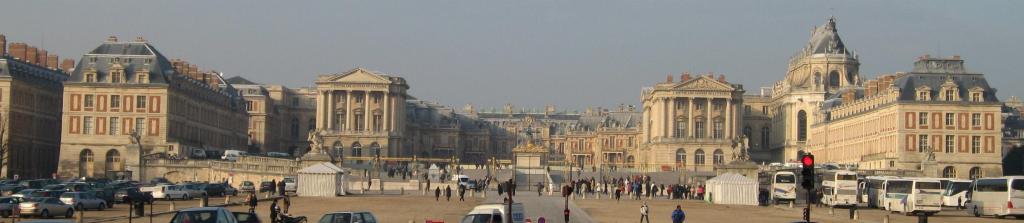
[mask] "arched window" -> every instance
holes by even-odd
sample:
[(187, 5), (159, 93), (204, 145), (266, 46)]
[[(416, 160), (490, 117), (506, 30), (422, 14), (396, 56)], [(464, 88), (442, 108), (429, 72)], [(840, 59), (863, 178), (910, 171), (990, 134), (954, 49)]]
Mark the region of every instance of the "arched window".
[(295, 138), (299, 137), (299, 122), (298, 118), (293, 117), (291, 120), (290, 127), (290, 132), (292, 137)]
[(848, 84), (854, 84), (855, 82), (856, 76), (851, 72), (847, 72), (846, 79)]
[(713, 153), (713, 164), (717, 164), (716, 165), (725, 163), (724, 162), (724, 154), (722, 150), (720, 149), (716, 149)]
[(768, 149), (770, 145), (770, 134), (769, 127), (765, 126), (766, 127), (762, 127), (761, 138), (762, 145), (761, 146), (762, 149)]
[(698, 149), (695, 153), (695, 165), (705, 165), (704, 152), (702, 149)]
[(840, 86), (840, 82), (842, 77), (840, 75), (837, 71), (831, 71), (829, 74), (828, 79), (830, 88), (831, 87), (838, 87)]
[(340, 141), (336, 141), (333, 145), (331, 149), (332, 149), (332, 153), (339, 157), (343, 157), (344, 155), (343, 146), (341, 142)]
[(308, 123), (308, 130), (312, 130), (315, 129), (316, 123), (315, 119), (314, 118), (310, 118), (307, 123)]
[(362, 148), (359, 142), (354, 142), (351, 147), (352, 153), (351, 151), (352, 156), (357, 157), (361, 157), (362, 155)]
[(94, 172), (94, 156), (93, 152), (89, 149), (85, 149), (80, 152), (79, 165), (79, 177), (92, 177)]
[(378, 156), (382, 155), (381, 153), (381, 149), (380, 145), (376, 142), (372, 142), (370, 146), (371, 151), (373, 156)]
[(802, 142), (806, 141), (807, 135), (807, 115), (805, 111), (801, 109), (798, 113), (797, 122), (798, 120), (797, 127), (798, 133), (797, 138), (798, 136), (798, 141)]
[(815, 72), (814, 75), (815, 85), (817, 86), (821, 84), (822, 82), (822, 76), (820, 72)]
[(112, 149), (107, 152), (105, 162), (106, 163), (105, 168), (105, 172), (118, 171), (122, 171), (123, 169), (123, 163), (119, 153), (116, 149)]
[(976, 179), (983, 177), (983, 174), (981, 169), (979, 168), (981, 167), (972, 167), (969, 172), (969, 179), (973, 180)]
[(748, 139), (752, 137), (752, 131), (751, 127), (747, 126), (745, 126), (743, 130), (743, 135)]
[(681, 149), (677, 149), (675, 158), (677, 166), (681, 165), (685, 165), (686, 158), (686, 154), (685, 149), (679, 148)]
[(633, 165), (635, 161), (635, 160), (634, 156), (630, 155), (631, 156), (628, 156), (626, 160), (628, 166), (629, 165)]
[(956, 178), (956, 172), (954, 167), (952, 166), (948, 166), (943, 169), (943, 171), (942, 176), (945, 178)]

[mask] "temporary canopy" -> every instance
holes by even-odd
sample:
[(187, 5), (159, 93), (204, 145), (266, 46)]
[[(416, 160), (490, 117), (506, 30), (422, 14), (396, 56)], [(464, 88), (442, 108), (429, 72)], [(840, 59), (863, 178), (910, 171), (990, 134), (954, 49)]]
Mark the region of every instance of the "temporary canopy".
[(298, 171), (298, 184), (297, 192), (298, 196), (309, 197), (332, 197), (340, 195), (346, 195), (345, 189), (347, 186), (346, 176), (348, 172), (338, 167), (331, 163), (323, 162), (305, 168)]
[(712, 203), (719, 204), (756, 205), (758, 205), (758, 183), (756, 179), (752, 179), (735, 173), (727, 173), (711, 179), (706, 182), (708, 197)]

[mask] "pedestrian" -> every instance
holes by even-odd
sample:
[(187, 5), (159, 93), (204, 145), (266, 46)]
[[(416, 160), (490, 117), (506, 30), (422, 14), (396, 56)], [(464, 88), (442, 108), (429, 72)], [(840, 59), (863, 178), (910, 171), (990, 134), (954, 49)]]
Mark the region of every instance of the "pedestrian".
[(617, 203), (621, 200), (621, 196), (622, 190), (617, 188), (616, 187), (614, 194), (615, 198), (617, 202)]
[(538, 182), (537, 185), (537, 190), (538, 196), (542, 196), (542, 192), (544, 188), (543, 189), (543, 184), (540, 182)]
[(290, 199), (290, 197), (286, 196), (284, 196), (283, 199), (283, 213), (289, 213), (289, 208), (291, 204)]
[(251, 213), (255, 213), (256, 208), (258, 205), (258, 200), (255, 193), (250, 193), (246, 200), (250, 208), (249, 207), (249, 212)]
[(641, 215), (640, 222), (643, 223), (646, 218), (646, 222), (650, 223), (650, 220), (648, 214), (649, 212), (649, 208), (646, 201), (645, 201), (641, 207), (640, 211), (641, 213)]
[(278, 215), (280, 210), (277, 204), (277, 199), (273, 199), (273, 200), (270, 206), (270, 217), (271, 223), (277, 223), (278, 221)]
[(452, 195), (452, 191), (450, 187), (450, 184), (448, 187), (447, 185), (445, 191), (446, 201), (450, 201), (450, 199)]
[(441, 192), (439, 185), (437, 188), (436, 186), (435, 193), (435, 200), (438, 201), (439, 201), (439, 196), (440, 198)]
[(280, 196), (286, 196), (286, 192), (285, 190), (286, 184), (283, 179), (282, 181), (278, 182), (277, 186), (279, 190), (278, 191)]
[(671, 218), (673, 223), (683, 223), (685, 219), (685, 213), (681, 210), (681, 206), (679, 205), (678, 204), (676, 208), (672, 213)]
[(271, 196), (275, 194), (277, 194), (276, 186), (277, 184), (276, 179), (272, 179), (272, 182), (271, 180), (269, 191), (268, 191)]
[(459, 196), (459, 200), (461, 201), (465, 201), (464, 197), (466, 190), (466, 188), (464, 186), (460, 185), (459, 188), (459, 192), (458, 190)]

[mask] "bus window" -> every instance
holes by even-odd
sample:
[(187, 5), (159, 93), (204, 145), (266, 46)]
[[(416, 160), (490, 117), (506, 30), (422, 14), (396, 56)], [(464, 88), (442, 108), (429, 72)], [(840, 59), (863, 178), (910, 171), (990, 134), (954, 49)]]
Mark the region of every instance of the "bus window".
[(1024, 179), (1014, 179), (1011, 184), (1011, 188), (1013, 188), (1013, 190), (1017, 190), (1024, 191)]
[[(941, 187), (941, 183), (937, 182), (916, 182), (915, 188), (916, 187), (918, 193), (925, 193), (938, 194)], [(930, 190), (928, 191), (925, 190)]]
[(1007, 184), (1007, 179), (985, 179), (983, 180), (978, 180), (975, 187), (975, 191), (982, 192), (1004, 192), (1008, 191)]
[(851, 181), (853, 181), (857, 180), (857, 176), (855, 175), (837, 175), (836, 178), (837, 182), (839, 180)]
[(912, 182), (910, 181), (889, 181), (887, 185), (886, 192), (889, 193), (897, 193), (910, 194), (912, 189)]
[(793, 175), (777, 175), (776, 178), (776, 183), (794, 183), (795, 181), (795, 176)]

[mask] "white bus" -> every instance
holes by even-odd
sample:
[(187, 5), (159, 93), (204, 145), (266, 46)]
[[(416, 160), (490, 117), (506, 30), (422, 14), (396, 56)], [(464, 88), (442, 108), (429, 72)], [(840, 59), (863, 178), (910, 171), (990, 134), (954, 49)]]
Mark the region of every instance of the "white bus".
[(858, 174), (852, 171), (838, 170), (836, 171), (830, 171), (823, 174), (822, 188), (823, 194), (821, 202), (829, 206), (856, 206), (858, 202)]
[(956, 207), (963, 207), (967, 199), (966, 198), (967, 191), (971, 188), (971, 181), (967, 180), (951, 180), (944, 186), (943, 197), (943, 206)]
[(797, 186), (796, 183), (796, 176), (793, 172), (787, 171), (780, 171), (774, 173), (772, 177), (771, 186), (771, 192), (770, 194), (773, 204), (778, 204), (779, 202), (788, 201), (795, 202), (797, 196), (796, 191)]
[(895, 179), (899, 179), (898, 177), (884, 176), (869, 176), (864, 179), (862, 192), (866, 195), (866, 199), (864, 199), (868, 207), (885, 209), (884, 203), (884, 199), (886, 194), (886, 187), (889, 180)]
[(931, 215), (941, 211), (942, 199), (941, 192), (942, 194), (941, 184), (938, 180), (932, 179), (896, 179), (887, 181), (886, 202), (886, 209), (893, 212), (903, 213), (909, 215), (920, 213)]
[(966, 206), (968, 213), (972, 214), (977, 217), (984, 215), (993, 215), (998, 218), (1009, 216), (1020, 218), (1024, 215), (1024, 176), (1007, 176), (995, 178), (983, 178), (975, 180), (970, 191), (968, 192)]

